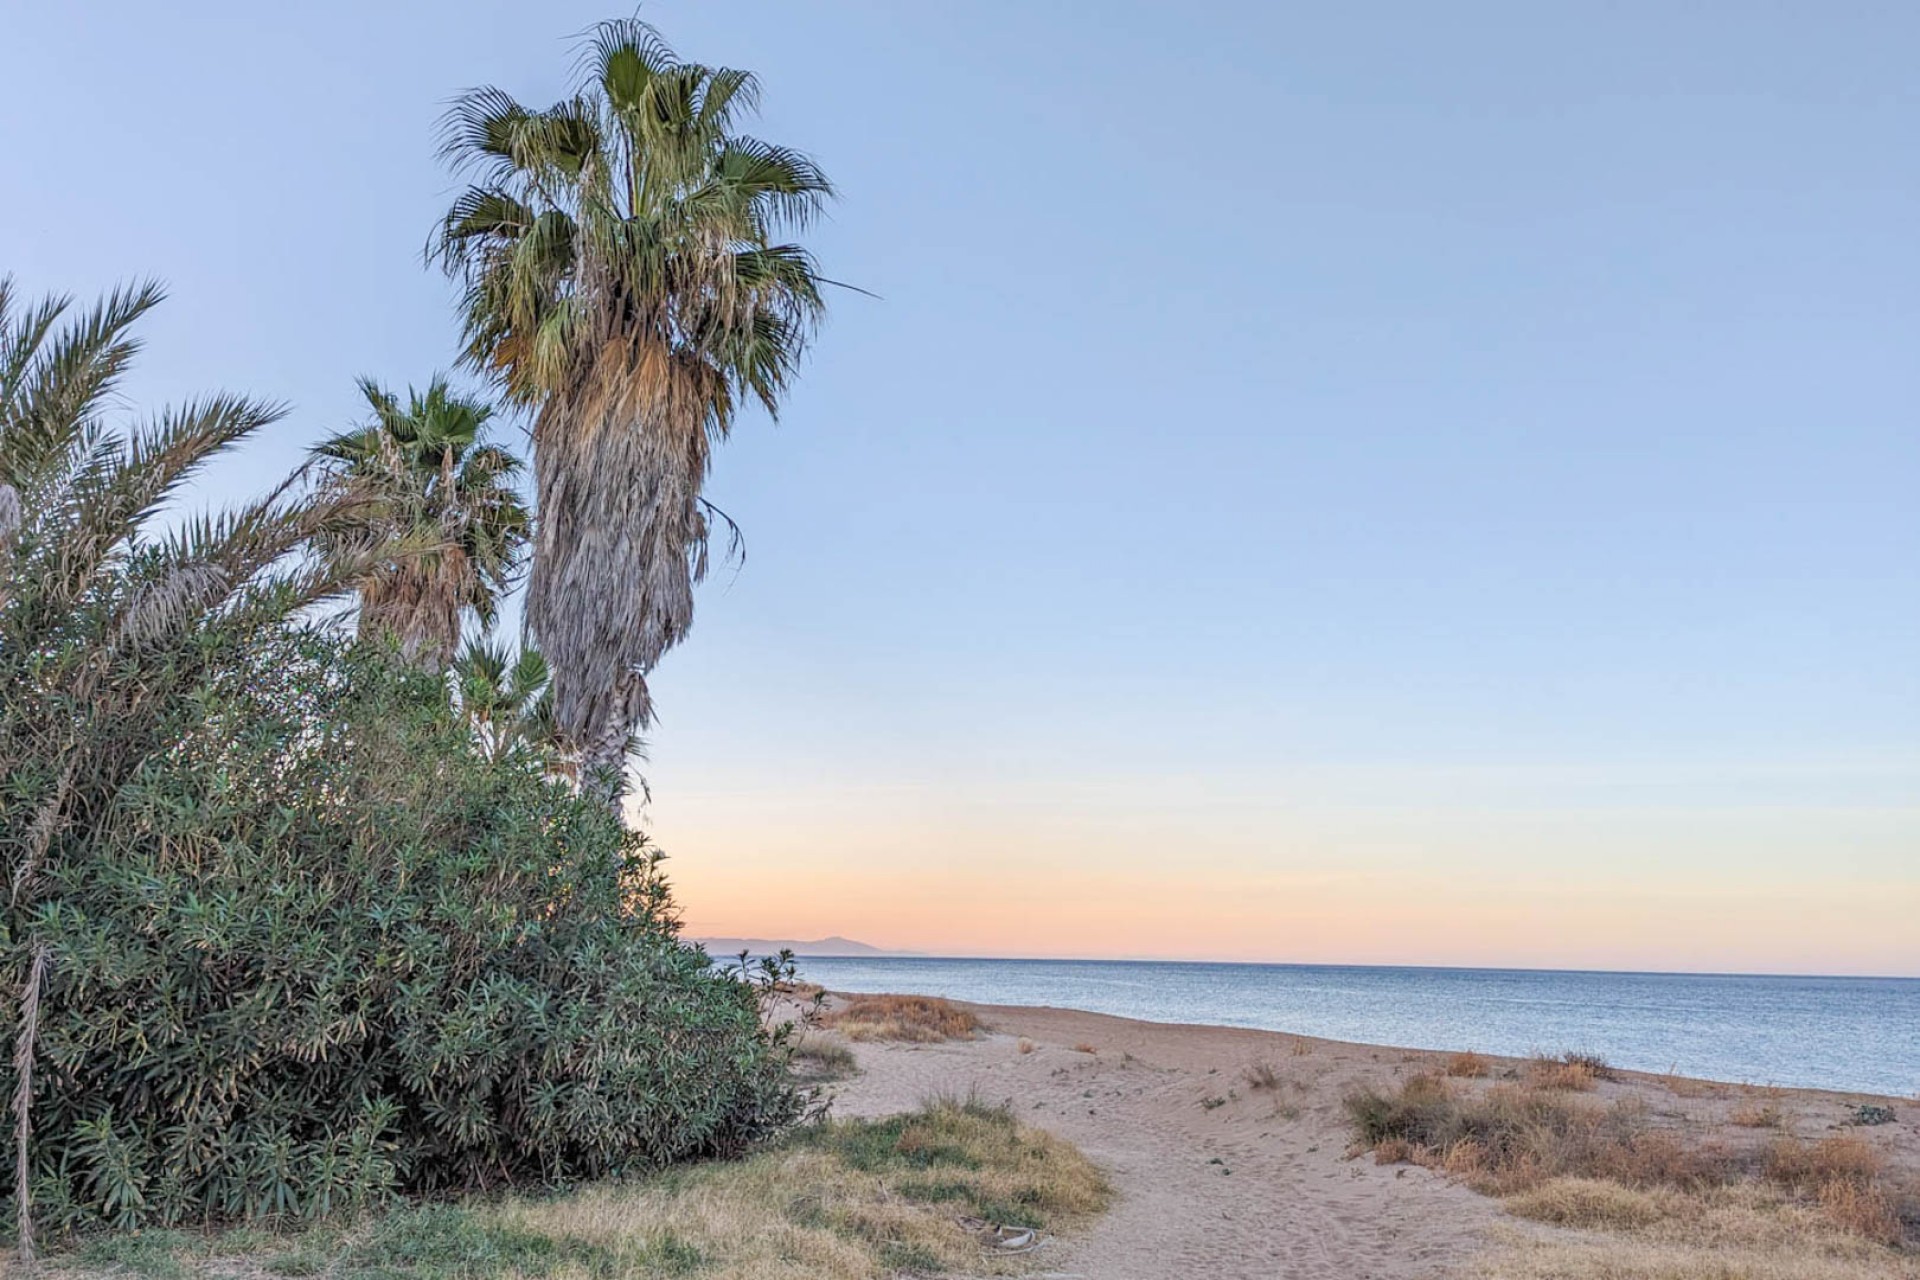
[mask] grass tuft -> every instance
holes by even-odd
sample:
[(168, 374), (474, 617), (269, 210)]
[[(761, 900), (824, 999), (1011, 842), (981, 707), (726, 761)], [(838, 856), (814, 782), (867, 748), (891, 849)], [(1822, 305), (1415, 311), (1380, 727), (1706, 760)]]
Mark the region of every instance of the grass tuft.
[(930, 1043), (973, 1038), (983, 1029), (978, 1017), (944, 999), (923, 996), (863, 995), (850, 997), (845, 1005), (822, 1016), (820, 1022), (855, 1041), (896, 1041)]
[(1490, 1060), (1478, 1053), (1470, 1051), (1454, 1053), (1446, 1061), (1442, 1069), (1446, 1076), (1454, 1078), (1482, 1078), (1491, 1074), (1492, 1066)]
[(1243, 1073), (1243, 1079), (1253, 1091), (1277, 1091), (1286, 1083), (1285, 1078), (1270, 1062), (1262, 1060), (1249, 1065)]
[(790, 1047), (790, 1059), (795, 1076), (805, 1082), (817, 1082), (843, 1079), (854, 1074), (857, 1068), (855, 1056), (847, 1046), (825, 1036), (804, 1032), (794, 1040)]

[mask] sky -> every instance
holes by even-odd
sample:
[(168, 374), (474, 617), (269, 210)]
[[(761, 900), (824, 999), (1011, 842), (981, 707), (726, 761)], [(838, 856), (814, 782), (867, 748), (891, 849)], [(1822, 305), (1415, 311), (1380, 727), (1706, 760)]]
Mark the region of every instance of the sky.
[[(705, 587), (693, 636), (657, 671), (646, 826), (666, 849), (690, 933), (798, 937), (835, 933), (924, 952), (1920, 975), (1920, 86), (1920, 8), (1908, 3), (1248, 3), (655, 0), (639, 9), (687, 57), (757, 70), (767, 98), (759, 133), (813, 153), (841, 193), (808, 242), (843, 290), (780, 423), (745, 420), (717, 466), (711, 494), (747, 531), (747, 557)], [(618, 11), (579, 2), (75, 3), (8, 5), (0, 47), (0, 264), (24, 289), (85, 295), (145, 274), (170, 286), (127, 401), (147, 407), (219, 387), (287, 401), (289, 417), (208, 476), (208, 503), (260, 491), (356, 414), (355, 376), (421, 384), (457, 354), (451, 287), (420, 256), (456, 185), (434, 159), (435, 123), (451, 93), (492, 82), (533, 103), (561, 95), (581, 29)]]

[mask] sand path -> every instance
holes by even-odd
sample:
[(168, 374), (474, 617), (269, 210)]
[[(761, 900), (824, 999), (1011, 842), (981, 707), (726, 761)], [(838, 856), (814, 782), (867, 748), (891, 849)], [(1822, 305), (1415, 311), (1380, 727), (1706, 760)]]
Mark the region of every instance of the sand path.
[[(1109, 1172), (1119, 1195), (1112, 1211), (1077, 1240), (1051, 1242), (1038, 1274), (1092, 1280), (1165, 1280), (1173, 1276), (1217, 1280), (1398, 1280), (1445, 1275), (1476, 1253), (1489, 1225), (1503, 1218), (1496, 1204), (1421, 1170), (1349, 1159), (1339, 1099), (1361, 1080), (1388, 1081), (1414, 1069), (1429, 1056), (1232, 1028), (1158, 1026), (1074, 1011), (971, 1006), (993, 1030), (980, 1040), (931, 1045), (863, 1044), (855, 1046), (861, 1074), (834, 1087), (834, 1115), (878, 1116), (910, 1108), (931, 1095), (975, 1093), (1077, 1143)], [(1259, 1063), (1271, 1067), (1278, 1084), (1257, 1087), (1248, 1072)]]

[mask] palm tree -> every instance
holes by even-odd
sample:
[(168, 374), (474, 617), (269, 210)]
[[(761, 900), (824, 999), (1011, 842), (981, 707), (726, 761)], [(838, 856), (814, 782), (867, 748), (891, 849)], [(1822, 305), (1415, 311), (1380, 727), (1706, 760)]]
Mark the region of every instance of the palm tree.
[(537, 650), (524, 648), (514, 655), (505, 647), (480, 638), (468, 642), (453, 662), (450, 674), (456, 706), (472, 731), (483, 755), (497, 762), (523, 744), (551, 754), (556, 765), (562, 763), (553, 722), (548, 666)]
[[(222, 515), (183, 518), (155, 536), (151, 519), (210, 458), (282, 416), (274, 405), (219, 394), (163, 413), (143, 425), (116, 430), (102, 416), (138, 346), (131, 329), (163, 296), (153, 284), (120, 289), (77, 318), (64, 297), (20, 307), (8, 280), (0, 277), (0, 852), (8, 870), (0, 911), (0, 986), (16, 1005), (13, 1056), (16, 1222), (22, 1258), (32, 1258), (30, 1145), (37, 1012), (50, 954), (40, 936), (44, 889), (87, 842), (68, 835), (95, 827), (147, 760), (173, 747), (181, 718), (192, 714), (213, 676), (257, 655), (262, 638), (366, 568), (368, 552), (337, 531), (356, 499), (346, 492), (302, 502), (284, 485), (265, 498)], [(321, 537), (333, 537), (336, 553), (329, 561), (299, 555)]]
[(444, 671), (459, 645), (464, 615), (471, 611), (484, 629), (495, 622), (499, 599), (512, 587), (527, 538), (528, 515), (513, 484), (520, 462), (508, 451), (484, 442), (484, 430), (493, 408), (484, 401), (452, 393), (443, 377), (434, 377), (424, 394), (410, 388), (406, 405), (369, 378), (359, 384), (374, 417), (367, 426), (333, 437), (315, 449), (325, 487), (359, 491), (376, 501), (371, 516), (398, 537), (419, 544), (380, 563), (356, 582), (361, 636), (392, 635), (405, 661), (431, 672)]
[(824, 307), (812, 255), (781, 237), (807, 225), (832, 193), (827, 178), (806, 156), (735, 132), (738, 119), (757, 105), (757, 81), (745, 72), (679, 61), (649, 25), (628, 20), (602, 23), (588, 37), (573, 95), (546, 109), (529, 109), (496, 87), (470, 91), (448, 112), (443, 153), (476, 181), (455, 201), (440, 227), (433, 253), (464, 286), (465, 359), (533, 415), (533, 457), (539, 515), (526, 609), (529, 634), (552, 666), (556, 723), (580, 754), (589, 785), (617, 804), (627, 743), (652, 717), (646, 677), (692, 625), (693, 587), (705, 573), (713, 508), (701, 496), (713, 453), (748, 400), (776, 413)]

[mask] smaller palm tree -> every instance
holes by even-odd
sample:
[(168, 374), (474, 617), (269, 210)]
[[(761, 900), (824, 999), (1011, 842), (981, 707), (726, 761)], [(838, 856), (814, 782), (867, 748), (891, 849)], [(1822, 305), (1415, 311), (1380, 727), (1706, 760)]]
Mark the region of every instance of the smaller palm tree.
[(494, 623), (500, 598), (513, 588), (528, 536), (530, 519), (515, 483), (521, 463), (510, 451), (485, 441), (485, 428), (493, 410), (485, 401), (452, 392), (443, 376), (436, 376), (423, 394), (409, 387), (407, 404), (369, 378), (359, 384), (373, 415), (370, 424), (331, 438), (313, 451), (322, 471), (322, 488), (353, 491), (368, 500), (369, 521), (384, 529), (395, 553), (356, 581), (359, 635), (366, 637), (390, 636), (405, 661), (431, 672), (444, 671), (459, 647), (464, 619), (470, 612), (485, 629)]
[[(529, 748), (538, 754), (547, 775), (579, 788), (582, 778), (580, 758), (566, 743), (556, 718), (549, 666), (538, 650), (525, 645), (515, 654), (505, 646), (480, 638), (468, 642), (453, 661), (449, 672), (455, 708), (468, 724), (482, 753), (497, 763), (519, 748)], [(626, 759), (645, 760), (644, 737), (635, 731), (624, 746)]]
[(451, 676), (455, 704), (471, 729), (483, 754), (495, 762), (507, 756), (517, 745), (527, 744), (543, 751), (558, 752), (547, 663), (537, 650), (524, 648), (515, 656), (503, 645), (478, 639), (469, 641), (452, 663)]

